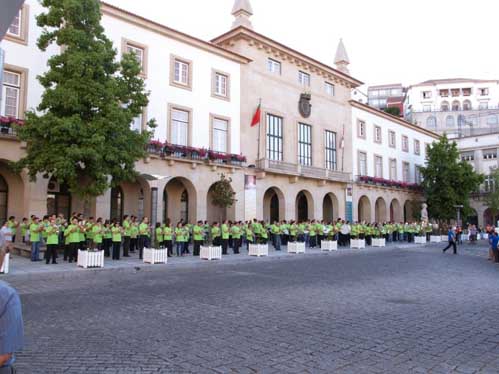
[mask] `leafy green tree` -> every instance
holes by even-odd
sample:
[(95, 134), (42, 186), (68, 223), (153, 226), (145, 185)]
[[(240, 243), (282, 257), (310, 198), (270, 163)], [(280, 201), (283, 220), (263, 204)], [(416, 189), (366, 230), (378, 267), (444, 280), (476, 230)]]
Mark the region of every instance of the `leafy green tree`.
[(227, 177), (223, 174), (220, 175), (220, 180), (213, 185), (211, 189), (211, 194), (212, 204), (216, 206), (224, 209), (232, 206), (236, 201), (235, 197), (235, 193), (231, 185), (232, 179)]
[(430, 217), (442, 221), (448, 221), (456, 217), (456, 205), (464, 205), (463, 216), (467, 216), (471, 211), (469, 204), (469, 194), (477, 190), (484, 179), (483, 176), (475, 172), (470, 164), (460, 159), (456, 142), (450, 142), (445, 135), (438, 141), (429, 146), (427, 151), (428, 159), (426, 167), (422, 168), (421, 172), (423, 179), (422, 183)]
[(136, 179), (135, 162), (146, 155), (146, 145), (151, 135), (149, 129), (155, 127), (154, 121), (148, 122), (148, 129), (141, 133), (131, 130), (130, 125), (148, 103), (148, 94), (145, 90), (144, 82), (140, 77), (140, 67), (135, 55), (125, 53), (120, 61), (116, 60), (117, 53), (100, 23), (101, 15), (99, 0), (42, 0), (41, 4), (47, 9), (37, 17), (37, 24), (44, 29), (38, 41), (39, 50), (46, 51), (50, 45), (57, 44), (62, 52), (49, 58), (48, 71), (37, 79), (45, 89), (36, 112), (27, 112), (25, 125), (18, 129), (20, 139), (27, 142), (27, 155), (15, 165), (18, 170), (26, 168), (33, 181), (40, 172), (46, 177), (52, 176), (61, 183), (67, 183), (72, 193), (85, 197), (100, 195), (111, 186), (116, 186), (122, 181)]
[(495, 168), (490, 175), (492, 178), (493, 186), (484, 197), (484, 202), (486, 206), (490, 209), (492, 217), (496, 217), (499, 213), (499, 168)]
[(389, 114), (399, 117), (400, 115), (400, 108), (396, 107), (388, 107), (390, 108), (385, 108), (385, 110), (384, 111)]

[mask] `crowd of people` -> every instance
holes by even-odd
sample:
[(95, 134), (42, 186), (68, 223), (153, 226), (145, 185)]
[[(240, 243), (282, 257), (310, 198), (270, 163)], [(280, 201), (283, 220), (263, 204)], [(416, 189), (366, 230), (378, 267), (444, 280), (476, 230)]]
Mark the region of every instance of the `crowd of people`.
[[(17, 222), (14, 216), (6, 221), (1, 230), (7, 243), (7, 251), (11, 250), (17, 234), (22, 235), (22, 241), (31, 247), (31, 261), (40, 261), (40, 246), (46, 246), (44, 259), (47, 264), (56, 264), (61, 253), (64, 261), (76, 262), (79, 250), (103, 250), (106, 257), (118, 260), (122, 257), (130, 257), (130, 253), (137, 253), (142, 260), (144, 247), (164, 248), (168, 250), (168, 256), (183, 256), (190, 255), (199, 256), (201, 246), (208, 243), (222, 248), (222, 254), (226, 255), (231, 249), (235, 255), (240, 253), (241, 248), (248, 248), (249, 244), (265, 244), (270, 242), (277, 251), (290, 242), (304, 242), (308, 248), (320, 247), (323, 240), (336, 241), (340, 247), (349, 246), (352, 239), (364, 239), (367, 246), (371, 245), (373, 238), (383, 238), (388, 242), (414, 242), (415, 236), (426, 236), (427, 240), (435, 228), (430, 224), (418, 222), (408, 223), (397, 223), (389, 222), (379, 223), (349, 222), (341, 219), (331, 222), (314, 220), (306, 221), (283, 221), (271, 223), (257, 220), (232, 222), (227, 220), (220, 222), (199, 221), (195, 224), (187, 223), (181, 220), (174, 225), (169, 219), (162, 223), (156, 223), (153, 227), (147, 217), (124, 216), (122, 220), (105, 220), (74, 213), (68, 220), (62, 215), (45, 216), (41, 219), (35, 216)], [(454, 233), (457, 243), (460, 239), (460, 230), (455, 228)], [(476, 238), (476, 233), (469, 227), (470, 237)]]

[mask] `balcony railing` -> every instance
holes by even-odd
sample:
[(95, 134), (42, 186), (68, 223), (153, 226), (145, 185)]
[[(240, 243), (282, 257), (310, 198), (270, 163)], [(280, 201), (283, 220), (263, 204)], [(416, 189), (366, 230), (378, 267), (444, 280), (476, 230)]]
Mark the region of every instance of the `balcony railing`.
[(17, 136), (16, 127), (24, 125), (24, 121), (22, 120), (11, 117), (0, 116), (0, 136), (6, 136), (13, 137)]
[(319, 168), (311, 166), (307, 166), (268, 159), (261, 159), (257, 161), (257, 168), (263, 171), (281, 174), (285, 174), (295, 176), (300, 176), (309, 178), (327, 180), (339, 182), (348, 183), (351, 181), (350, 174), (342, 172), (331, 170), (324, 168)]
[(376, 186), (380, 186), (393, 188), (411, 190), (417, 192), (421, 192), (422, 188), (420, 184), (415, 183), (411, 183), (400, 181), (389, 180), (382, 178), (366, 176), (357, 176), (356, 179), (358, 183)]
[(246, 157), (241, 155), (231, 154), (200, 148), (178, 145), (167, 143), (162, 143), (157, 141), (153, 141), (147, 146), (147, 151), (152, 154), (165, 158), (187, 160), (213, 163), (213, 164), (237, 166), (243, 166), (246, 162)]

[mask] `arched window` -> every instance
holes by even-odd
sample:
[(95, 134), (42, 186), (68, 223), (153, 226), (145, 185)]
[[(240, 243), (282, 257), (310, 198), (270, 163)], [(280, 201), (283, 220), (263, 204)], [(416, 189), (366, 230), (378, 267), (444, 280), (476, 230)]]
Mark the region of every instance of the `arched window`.
[(455, 120), (454, 116), (447, 116), (446, 119), (446, 126), (449, 127), (454, 127), (455, 125)]
[(446, 101), (445, 101), (441, 103), (441, 111), (445, 111), (443, 112), (449, 111), (449, 109), (450, 107), (448, 102)]
[(492, 114), (487, 117), (487, 124), (490, 126), (497, 126), (498, 124), (498, 119), (497, 115), (494, 115)]
[(462, 127), (466, 125), (467, 123), (466, 119), (464, 115), (459, 115), (458, 118), (458, 126)]
[(430, 129), (436, 129), (437, 125), (437, 120), (435, 116), (430, 116), (429, 118), (428, 116), (426, 123), (426, 127)]
[(3, 222), (2, 223), (7, 220), (7, 216), (8, 214), (7, 210), (8, 206), (8, 186), (6, 180), (0, 174), (0, 222)]
[(459, 101), (453, 101), (452, 106), (452, 111), (459, 111), (460, 109), (460, 105)]
[(111, 205), (110, 218), (112, 219), (116, 219), (120, 222), (122, 222), (123, 218), (123, 205), (124, 207), (123, 193), (122, 189), (120, 187), (116, 187), (111, 189)]
[(467, 100), (466, 99), (463, 103), (463, 110), (467, 111), (472, 109), (472, 106), (471, 101)]

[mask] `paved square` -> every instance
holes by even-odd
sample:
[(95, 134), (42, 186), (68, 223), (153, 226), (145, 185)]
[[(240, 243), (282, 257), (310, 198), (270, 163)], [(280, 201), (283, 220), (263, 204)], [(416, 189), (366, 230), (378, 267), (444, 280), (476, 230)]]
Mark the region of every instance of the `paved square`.
[(251, 261), (211, 263), (205, 266), (169, 267), (153, 272), (119, 272), (93, 273), (73, 279), (39, 281), (11, 278), (21, 294), (24, 306), (27, 347), (18, 357), (18, 373), (346, 373), (499, 373), (499, 266), (485, 261), (483, 249), (461, 250), (465, 255), (441, 254), (440, 246), (406, 247), (270, 258)]

